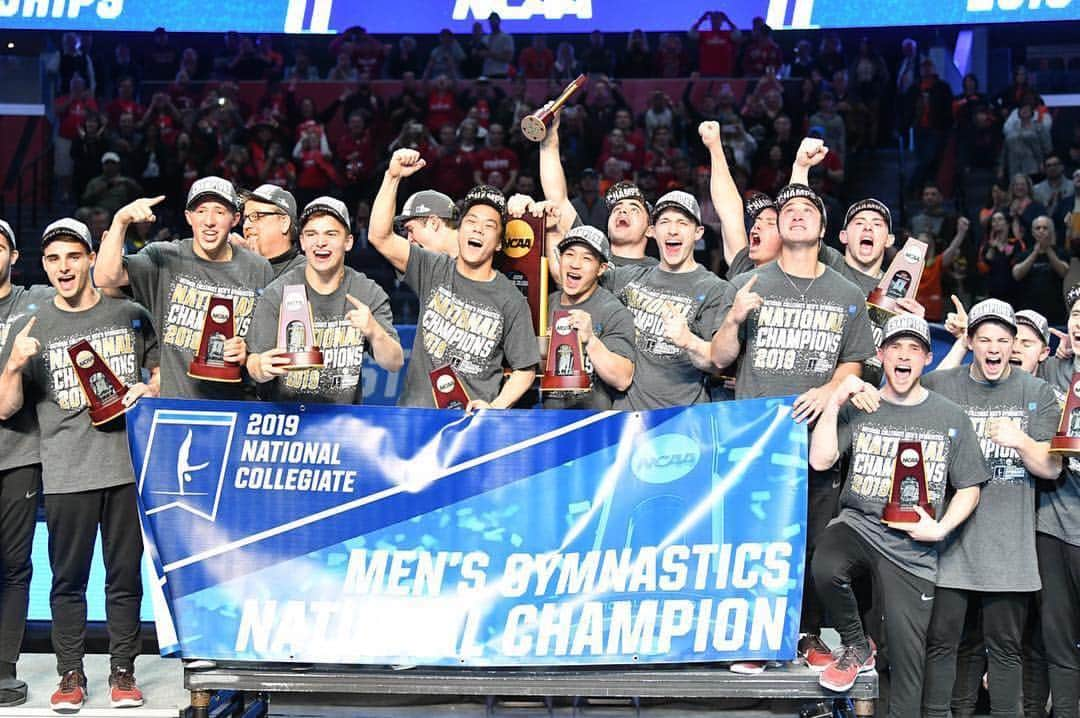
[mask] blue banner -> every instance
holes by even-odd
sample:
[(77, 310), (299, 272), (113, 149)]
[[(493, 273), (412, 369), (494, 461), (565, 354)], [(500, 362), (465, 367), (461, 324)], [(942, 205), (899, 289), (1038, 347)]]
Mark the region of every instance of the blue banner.
[(804, 568), (807, 432), (791, 420), (791, 398), (722, 403), (637, 413), (557, 411), (485, 411), (471, 416), (451, 411), (346, 406), (143, 400), (128, 414), (128, 433), (150, 554), (159, 578), (158, 626), (175, 627), (178, 650), (186, 658), (257, 661), (496, 666), (792, 659), (795, 654)]

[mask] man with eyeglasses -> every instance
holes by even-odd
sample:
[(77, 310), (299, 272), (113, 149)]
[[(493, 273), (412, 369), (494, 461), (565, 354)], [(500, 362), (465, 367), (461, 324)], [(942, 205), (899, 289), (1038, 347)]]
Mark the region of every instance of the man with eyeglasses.
[(242, 207), (243, 235), (248, 247), (269, 261), (275, 279), (290, 270), (306, 263), (305, 254), (298, 249), (297, 206), (294, 196), (286, 190), (274, 184), (263, 184), (245, 196)]
[(1050, 154), (1044, 161), (1044, 169), (1045, 179), (1033, 186), (1032, 195), (1036, 201), (1046, 207), (1048, 215), (1053, 216), (1063, 200), (1070, 200), (1074, 195), (1074, 185), (1064, 177), (1064, 165), (1061, 158), (1055, 154)]

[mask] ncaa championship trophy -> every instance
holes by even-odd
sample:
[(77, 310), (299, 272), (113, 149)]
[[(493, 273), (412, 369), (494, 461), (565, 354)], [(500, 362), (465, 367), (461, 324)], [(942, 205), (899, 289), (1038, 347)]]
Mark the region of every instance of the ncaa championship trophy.
[(506, 224), (503, 240), (503, 249), (498, 261), (500, 271), (509, 278), (525, 297), (528, 303), (536, 336), (547, 335), (548, 264), (544, 249), (545, 218), (527, 214), (519, 218), (510, 219)]
[(104, 424), (123, 414), (130, 408), (124, 404), (123, 399), (129, 388), (113, 373), (108, 365), (92, 347), (88, 340), (83, 339), (70, 346), (67, 350), (87, 402), (89, 415), (92, 425), (97, 426)]
[(1057, 434), (1051, 439), (1049, 452), (1080, 455), (1080, 372), (1076, 372), (1072, 376)]
[(467, 392), (451, 366), (446, 365), (429, 373), (434, 400), (437, 408), (442, 409), (454, 409), (465, 410), (470, 400)]
[(929, 500), (921, 443), (917, 441), (899, 441), (897, 448), (897, 456), (894, 467), (889, 499), (882, 516), (882, 522), (891, 525), (899, 525), (917, 523), (921, 518), (914, 508), (920, 507), (933, 519), (935, 512)]
[(281, 307), (279, 313), (279, 324), (277, 346), (284, 352), (280, 355), (290, 362), (283, 367), (288, 370), (314, 369), (323, 367), (324, 359), (320, 348), (314, 344), (315, 338), (311, 308), (306, 296), (306, 287), (302, 284), (284, 286)]
[(555, 113), (575, 94), (587, 84), (587, 75), (581, 74), (571, 82), (555, 100), (544, 105), (534, 112), (522, 118), (520, 126), (523, 135), (532, 142), (540, 142), (544, 140), (551, 125)]
[(591, 376), (585, 371), (583, 349), (576, 329), (570, 328), (569, 311), (558, 310), (553, 313), (550, 340), (545, 368), (540, 387), (540, 391), (556, 391), (583, 392), (591, 389)]
[(224, 344), (235, 335), (234, 307), (232, 298), (212, 296), (209, 301), (206, 315), (197, 353), (189, 365), (188, 375), (198, 379), (230, 383), (241, 382), (241, 365), (224, 360)]
[(903, 298), (915, 298), (925, 263), (927, 244), (917, 239), (909, 238), (890, 264), (877, 287), (867, 296), (867, 304), (891, 315), (902, 312), (896, 301)]

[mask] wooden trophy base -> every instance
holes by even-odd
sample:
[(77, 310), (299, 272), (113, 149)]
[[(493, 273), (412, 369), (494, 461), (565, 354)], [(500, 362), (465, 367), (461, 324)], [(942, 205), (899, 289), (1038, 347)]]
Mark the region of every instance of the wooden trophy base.
[(546, 138), (548, 128), (545, 122), (535, 115), (530, 114), (522, 118), (520, 125), (522, 133), (527, 139), (533, 142), (540, 142)]
[(1070, 454), (1080, 455), (1080, 437), (1074, 437), (1055, 435), (1050, 442), (1049, 452), (1053, 453)]
[(105, 424), (126, 413), (134, 404), (130, 406), (124, 404), (123, 399), (129, 389), (125, 386), (123, 391), (108, 402), (97, 407), (90, 407), (88, 411), (92, 426), (99, 426)]
[(904, 310), (899, 306), (894, 298), (888, 296), (886, 292), (879, 288), (874, 288), (867, 297), (866, 303), (880, 310), (893, 315), (901, 313)]
[(557, 391), (564, 392), (577, 392), (584, 393), (590, 391), (592, 387), (591, 377), (586, 374), (582, 374), (570, 376), (556, 376), (545, 374), (541, 377), (540, 388), (541, 392)]
[(283, 365), (283, 368), (288, 371), (292, 371), (312, 369), (320, 369), (324, 367), (324, 359), (322, 351), (316, 347), (308, 351), (283, 353), (278, 356), (289, 360), (289, 364)]
[(190, 364), (186, 375), (197, 379), (225, 383), (237, 383), (242, 382), (241, 369), (239, 365), (227, 364), (211, 364), (194, 359)]
[[(910, 525), (918, 523), (922, 517), (912, 508), (902, 507), (901, 505), (889, 502), (883, 511), (882, 522), (892, 527), (905, 528)], [(935, 514), (933, 507), (928, 504), (920, 504), (921, 507), (929, 517), (934, 518)]]

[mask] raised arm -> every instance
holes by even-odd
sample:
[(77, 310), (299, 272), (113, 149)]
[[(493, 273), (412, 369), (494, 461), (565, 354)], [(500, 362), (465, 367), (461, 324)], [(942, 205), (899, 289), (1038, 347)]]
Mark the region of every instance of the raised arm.
[(794, 184), (808, 184), (808, 176), (811, 168), (821, 163), (828, 153), (828, 149), (820, 138), (803, 138), (798, 149), (792, 168), (790, 182)]
[(712, 201), (722, 226), (723, 255), (726, 263), (730, 264), (738, 252), (748, 244), (745, 228), (743, 203), (730, 172), (720, 135), (719, 122), (707, 121), (700, 124), (698, 130), (704, 144), (709, 151), (711, 160), (710, 191)]
[(403, 273), (407, 267), (410, 251), (410, 244), (407, 239), (395, 233), (393, 223), (395, 214), (397, 193), (401, 180), (415, 173), (424, 167), (426, 163), (417, 151), (409, 149), (399, 149), (394, 151), (371, 209), (368, 231), (368, 242), (384, 256), (397, 271)]
[(559, 232), (564, 235), (572, 226), (578, 214), (570, 202), (564, 168), (561, 161), (559, 138), (561, 109), (554, 114), (551, 126), (545, 138), (540, 144), (539, 160), (540, 170), (540, 180), (545, 200), (556, 206), (560, 212)]
[(162, 195), (151, 198), (141, 198), (123, 207), (116, 213), (108, 230), (101, 238), (94, 269), (94, 280), (97, 286), (104, 288), (119, 288), (129, 284), (128, 274), (123, 262), (124, 254), (124, 240), (128, 227), (132, 224), (156, 221), (153, 207), (166, 198)]

